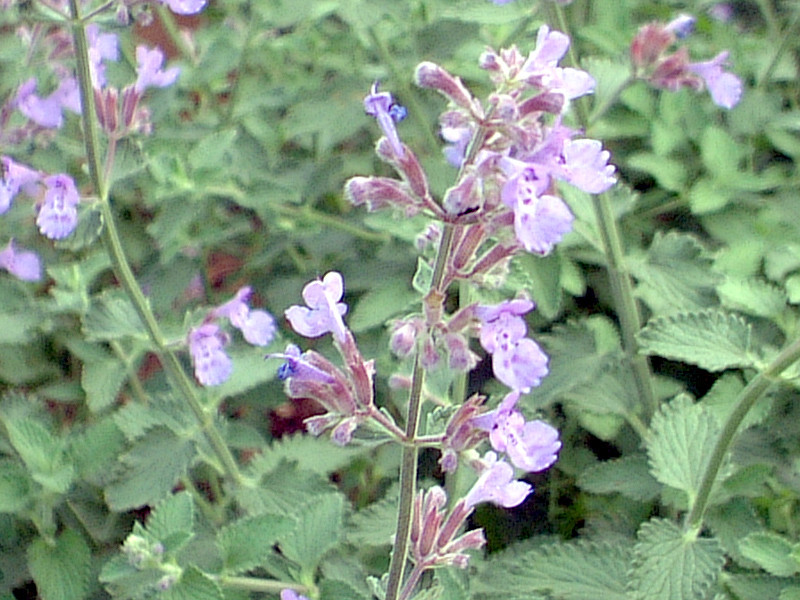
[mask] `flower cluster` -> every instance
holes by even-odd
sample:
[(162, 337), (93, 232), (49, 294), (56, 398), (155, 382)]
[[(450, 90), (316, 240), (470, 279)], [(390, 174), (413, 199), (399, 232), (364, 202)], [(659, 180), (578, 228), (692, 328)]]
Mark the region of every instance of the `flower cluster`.
[(729, 53), (725, 50), (711, 60), (693, 63), (689, 62), (688, 49), (683, 45), (670, 54), (666, 52), (679, 39), (686, 37), (691, 31), (695, 20), (691, 16), (681, 15), (669, 23), (665, 24), (654, 22), (641, 27), (631, 44), (630, 53), (635, 74), (655, 87), (675, 91), (684, 87), (696, 90), (707, 88), (715, 105), (731, 110), (740, 101), (742, 93), (742, 82), (737, 76), (726, 71)]
[(219, 324), (220, 320), (227, 319), (233, 327), (239, 329), (248, 343), (258, 346), (266, 346), (274, 339), (276, 332), (275, 319), (265, 310), (252, 310), (247, 304), (252, 293), (251, 287), (242, 287), (231, 300), (209, 311), (202, 324), (190, 330), (187, 336), (187, 343), (194, 368), (195, 377), (201, 385), (208, 386), (220, 385), (229, 379), (233, 369), (232, 361), (224, 349), (231, 339)]

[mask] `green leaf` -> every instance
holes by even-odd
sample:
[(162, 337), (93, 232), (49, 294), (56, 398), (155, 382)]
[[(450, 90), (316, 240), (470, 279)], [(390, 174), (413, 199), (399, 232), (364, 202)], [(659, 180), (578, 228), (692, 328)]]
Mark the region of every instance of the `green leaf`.
[(685, 188), (687, 181), (687, 171), (684, 163), (673, 159), (649, 153), (638, 153), (629, 157), (628, 162), (629, 167), (645, 172), (652, 176), (657, 182), (659, 186), (667, 190), (675, 192), (680, 192)]
[(257, 386), (275, 379), (277, 370), (265, 362), (264, 357), (267, 352), (283, 351), (277, 347), (283, 343), (279, 338), (267, 347), (256, 347), (242, 344), (231, 349), (229, 353), (234, 365), (233, 372), (230, 378), (215, 390), (222, 398), (235, 396), (251, 390)]
[(370, 451), (368, 447), (360, 447), (355, 445), (341, 446), (333, 445), (329, 440), (312, 436), (307, 434), (298, 433), (291, 435), (287, 435), (273, 441), (254, 461), (254, 468), (266, 472), (278, 467), (282, 461), (295, 462), (298, 470), (327, 476), (334, 472), (347, 466), (353, 459)]
[(300, 512), (297, 524), (292, 532), (288, 534), (279, 544), (285, 556), (300, 565), (303, 573), (310, 574), (315, 570), (324, 554), (338, 544), (342, 536), (343, 531), (344, 499), (340, 494), (327, 494), (315, 498), (303, 506)]
[(657, 232), (644, 258), (640, 260), (629, 259), (629, 266), (638, 283), (636, 291), (651, 308), (657, 314), (708, 308), (718, 304), (714, 286), (722, 280), (722, 276), (712, 271), (713, 261), (693, 235), (671, 232), (665, 235)]
[(726, 586), (735, 596), (736, 600), (764, 600), (770, 598), (774, 598), (780, 600), (796, 600), (796, 598), (792, 599), (791, 596), (784, 597), (783, 591), (791, 588), (787, 586), (789, 582), (796, 583), (796, 580), (788, 580), (784, 578), (769, 577), (763, 575), (743, 574), (731, 573), (726, 575)]
[(716, 288), (724, 307), (759, 317), (776, 318), (784, 311), (788, 299), (786, 293), (777, 286), (755, 278), (739, 279), (729, 276)]
[(681, 395), (668, 404), (663, 405), (661, 410), (654, 416), (651, 425), (651, 434), (647, 449), (652, 473), (659, 482), (684, 491), (688, 494), (690, 506), (695, 497), (719, 433), (719, 426), (714, 416), (699, 404), (693, 404), (688, 397)]
[(194, 506), (191, 496), (188, 492), (184, 491), (170, 496), (157, 504), (147, 519), (145, 530), (164, 545), (165, 553), (176, 553), (194, 534)]
[(200, 140), (188, 154), (188, 159), (189, 163), (193, 169), (217, 168), (230, 162), (230, 153), (237, 134), (236, 129), (229, 129), (214, 132)]
[(795, 546), (787, 539), (773, 532), (762, 531), (749, 534), (739, 542), (739, 550), (743, 556), (753, 561), (770, 574), (782, 577), (788, 577), (794, 575), (800, 571), (800, 564), (793, 554)]
[(13, 513), (22, 511), (28, 504), (32, 500), (31, 495), (31, 481), (25, 469), (19, 463), (9, 460), (2, 460), (0, 463), (0, 513)]
[(634, 552), (633, 568), (630, 574), (630, 588), (636, 600), (695, 600), (705, 597), (721, 572), (725, 559), (724, 554), (718, 542), (712, 538), (698, 538), (686, 534), (676, 525), (670, 521), (662, 519), (652, 519), (641, 526)]
[(579, 476), (577, 482), (578, 486), (587, 491), (596, 494), (609, 494), (618, 493), (628, 498), (639, 501), (649, 501), (657, 497), (662, 488), (649, 472), (647, 458), (642, 455), (630, 455), (622, 458), (606, 461), (589, 468)]
[(348, 541), (358, 547), (369, 546), (386, 546), (391, 545), (392, 537), (395, 533), (398, 501), (396, 492), (378, 501), (355, 513), (349, 521), (347, 537)]
[[(564, 600), (631, 600), (626, 591), (627, 573), (631, 556), (629, 549), (621, 545), (606, 543), (571, 542), (550, 545), (522, 552), (508, 551), (501, 553), (494, 559), (481, 564), (477, 581), (479, 591), (492, 590), (492, 598), (526, 597), (533, 592), (548, 592), (554, 597)], [(525, 595), (520, 595), (520, 590), (525, 590)]]
[(105, 358), (84, 362), (81, 375), (81, 386), (85, 392), (87, 405), (92, 412), (99, 412), (109, 407), (115, 402), (120, 389), (127, 378), (126, 370), (119, 360), (109, 355)]
[(129, 300), (120, 294), (112, 293), (106, 293), (93, 299), (89, 310), (83, 321), (83, 331), (88, 341), (106, 341), (130, 337), (148, 339), (138, 314)]
[(42, 322), (42, 316), (35, 311), (28, 310), (24, 312), (4, 312), (0, 313), (0, 344), (20, 344), (28, 341), (33, 337), (33, 332)]
[(159, 597), (164, 600), (224, 600), (224, 595), (219, 585), (207, 575), (194, 566), (190, 566), (184, 570), (177, 582), (175, 583)]
[(65, 530), (52, 544), (40, 538), (35, 539), (28, 548), (28, 566), (36, 584), (38, 592), (42, 600), (81, 600), (87, 596), (91, 566), (91, 555), (89, 547), (80, 535), (72, 530)]
[(751, 367), (756, 365), (756, 358), (750, 351), (751, 326), (741, 317), (719, 310), (712, 309), (699, 312), (687, 312), (651, 319), (637, 336), (641, 352), (693, 364), (710, 371), (719, 371), (736, 367)]
[(26, 465), (32, 478), (50, 492), (61, 493), (66, 492), (72, 484), (74, 476), (74, 467), (65, 452), (62, 441), (54, 437), (45, 426), (39, 422), (29, 418), (3, 418), (9, 436), (9, 440)]
[(121, 460), (125, 467), (118, 480), (106, 487), (105, 494), (109, 506), (117, 512), (155, 503), (168, 495), (179, 477), (185, 474), (196, 453), (195, 444), (190, 440), (180, 438), (166, 428), (158, 427), (145, 434)]
[(294, 520), (284, 516), (272, 514), (264, 514), (256, 516), (240, 519), (221, 530), (217, 535), (217, 543), (226, 573), (231, 574), (238, 574), (256, 567), (260, 565), (272, 551), (272, 547), (276, 540), (289, 532), (295, 524)]
[(430, 264), (420, 256), (417, 261), (417, 268), (412, 281), (412, 287), (419, 293), (424, 295), (428, 293), (432, 280), (433, 270)]
[(405, 280), (389, 280), (368, 291), (359, 299), (348, 319), (348, 323), (353, 332), (359, 333), (375, 327), (382, 326), (393, 317), (408, 311), (409, 307), (420, 299), (418, 294), (410, 288)]
[(703, 132), (700, 142), (700, 149), (703, 162), (708, 171), (723, 181), (738, 171), (738, 164), (743, 153), (742, 149), (726, 131), (716, 126), (709, 126)]
[(511, 271), (507, 284), (517, 290), (522, 289), (531, 290), (532, 298), (536, 304), (536, 308), (546, 319), (552, 319), (557, 315), (561, 307), (562, 293), (560, 278), (562, 269), (560, 256), (558, 251), (548, 256), (544, 257), (527, 253), (518, 254), (512, 260), (510, 265)]
[(96, 477), (101, 479), (108, 476), (119, 455), (123, 451), (125, 444), (124, 436), (112, 419), (107, 418), (92, 425), (81, 433), (72, 436), (69, 451), (76, 468), (81, 477), (92, 481)]

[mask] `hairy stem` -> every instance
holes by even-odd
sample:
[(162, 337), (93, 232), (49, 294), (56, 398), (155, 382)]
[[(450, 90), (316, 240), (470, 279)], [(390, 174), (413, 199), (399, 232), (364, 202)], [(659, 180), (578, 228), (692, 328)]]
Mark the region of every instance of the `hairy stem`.
[(76, 57), (82, 112), (83, 135), (90, 177), (98, 196), (103, 224), (103, 242), (111, 260), (114, 272), (132, 303), (154, 347), (154, 351), (165, 371), (172, 387), (183, 397), (198, 421), (204, 434), (220, 462), (221, 468), (228, 478), (240, 485), (244, 479), (228, 447), (214, 424), (213, 416), (204, 409), (196, 393), (195, 387), (187, 375), (176, 355), (170, 350), (146, 298), (134, 275), (122, 245), (110, 201), (108, 183), (104, 176), (99, 153), (99, 136), (93, 90), (91, 80), (85, 20), (81, 17), (79, 0), (69, 0)]
[(783, 350), (765, 369), (753, 378), (737, 397), (733, 410), (726, 421), (713, 450), (699, 487), (695, 501), (686, 516), (684, 524), (684, 532), (697, 534), (701, 530), (704, 513), (707, 508), (713, 486), (739, 428), (743, 420), (754, 404), (776, 381), (784, 370), (800, 359), (800, 339), (797, 339)]

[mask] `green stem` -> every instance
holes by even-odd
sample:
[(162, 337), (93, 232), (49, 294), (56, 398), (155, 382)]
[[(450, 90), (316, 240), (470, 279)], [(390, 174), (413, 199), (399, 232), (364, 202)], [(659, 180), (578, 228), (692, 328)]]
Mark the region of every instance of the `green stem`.
[[(391, 559), (385, 600), (397, 600), (402, 586), (408, 550), (413, 504), (416, 488), (418, 448), (414, 443), (402, 447), (400, 471), (400, 492), (395, 539)], [(407, 441), (415, 442), (420, 414), (424, 371), (421, 363), (421, 354), (418, 352), (412, 376), (412, 383), (409, 396), (408, 413), (405, 434)], [(451, 224), (444, 224), (430, 288), (431, 291), (439, 290), (444, 277), (447, 260), (450, 255), (454, 228)]]
[(80, 15), (80, 0), (69, 0), (77, 62), (77, 68), (81, 101), (84, 139), (90, 177), (97, 193), (103, 224), (103, 241), (111, 260), (114, 273), (129, 297), (154, 347), (154, 351), (161, 363), (173, 388), (177, 390), (187, 403), (197, 419), (206, 438), (220, 461), (222, 469), (228, 478), (240, 485), (244, 479), (228, 447), (214, 424), (213, 416), (206, 411), (197, 397), (195, 387), (188, 377), (176, 355), (170, 350), (146, 298), (134, 276), (121, 242), (109, 198), (108, 182), (104, 178), (99, 155), (99, 137), (93, 91), (91, 82), (85, 21)]
[(251, 577), (244, 577), (226, 576), (214, 576), (215, 581), (223, 587), (236, 590), (265, 593), (271, 593), (276, 594), (285, 589), (290, 589), (302, 594), (307, 594), (311, 592), (307, 586), (293, 582), (271, 580), (267, 580)]
[(685, 520), (684, 531), (696, 535), (700, 531), (704, 514), (708, 505), (713, 486), (743, 420), (756, 401), (774, 384), (784, 370), (800, 359), (800, 338), (783, 350), (765, 369), (753, 378), (737, 397), (734, 408), (724, 425), (709, 459), (694, 502)]
[[(608, 193), (592, 196), (594, 211), (603, 244), (612, 295), (621, 330), (623, 346), (627, 360), (632, 368), (639, 399), (644, 406), (648, 420), (658, 407), (652, 385), (652, 375), (647, 357), (638, 354), (638, 344), (635, 337), (642, 325), (642, 320), (634, 294), (632, 281), (625, 267), (625, 258), (621, 236), (612, 210)], [(582, 98), (576, 104), (579, 121), (585, 130), (589, 123), (588, 112)], [(555, 5), (555, 12), (560, 28), (569, 35), (567, 23), (561, 5)], [(580, 68), (574, 52), (574, 44), (569, 45), (569, 59), (573, 67)]]

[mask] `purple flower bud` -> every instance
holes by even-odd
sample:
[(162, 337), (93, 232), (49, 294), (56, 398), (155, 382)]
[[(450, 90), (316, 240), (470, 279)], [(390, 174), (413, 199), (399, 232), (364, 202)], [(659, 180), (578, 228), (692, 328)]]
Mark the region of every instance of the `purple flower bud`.
[(172, 67), (164, 71), (162, 67), (164, 60), (164, 55), (160, 49), (156, 48), (151, 50), (141, 45), (136, 47), (137, 69), (137, 79), (134, 85), (134, 89), (141, 95), (147, 87), (166, 87), (174, 83), (180, 73), (179, 67)]
[(422, 320), (418, 318), (411, 318), (394, 322), (392, 326), (393, 332), (390, 339), (390, 350), (397, 356), (401, 358), (407, 357), (415, 347), (417, 338), (424, 326)]
[(16, 249), (12, 239), (0, 253), (0, 268), (4, 269), (22, 281), (39, 281), (42, 277), (42, 273), (41, 262), (37, 254), (31, 251), (19, 250)]
[(453, 216), (459, 216), (477, 211), (480, 209), (482, 193), (474, 175), (468, 174), (459, 181), (456, 186), (449, 188), (445, 193), (443, 202), (443, 206), (448, 215)]
[(285, 311), (285, 315), (296, 332), (306, 337), (319, 337), (330, 332), (338, 342), (343, 344), (346, 339), (346, 329), (342, 317), (347, 311), (347, 306), (339, 301), (343, 295), (343, 280), (340, 273), (333, 271), (326, 274), (321, 281), (315, 280), (306, 285), (302, 293), (307, 306), (292, 306)]
[(232, 372), (233, 365), (231, 360), (224, 350), (228, 340), (224, 332), (215, 323), (205, 323), (199, 327), (191, 329), (188, 335), (188, 345), (194, 368), (195, 377), (202, 386), (218, 386), (228, 380)]
[(302, 353), (299, 347), (293, 344), (289, 344), (286, 349), (284, 354), (271, 354), (266, 356), (266, 358), (282, 358), (286, 361), (278, 370), (278, 376), (280, 380), (285, 380), (291, 378), (328, 384), (334, 383), (335, 379), (330, 373), (327, 367), (327, 361), (320, 363), (315, 357), (322, 357), (316, 353), (310, 352)]
[(64, 174), (56, 174), (43, 179), (47, 188), (43, 203), (40, 207), (36, 222), (41, 234), (51, 240), (60, 240), (70, 235), (77, 225), (77, 208), (80, 198), (72, 178)]
[(490, 502), (499, 506), (509, 508), (519, 506), (532, 491), (532, 486), (524, 482), (515, 480), (513, 468), (507, 463), (503, 461), (498, 461), (495, 453), (490, 451), (484, 457), (485, 468), (465, 498), (466, 506), (473, 507), (483, 502)]
[(415, 82), (419, 87), (433, 89), (441, 93), (455, 104), (469, 111), (480, 111), (480, 107), (463, 83), (460, 78), (454, 76), (437, 64), (425, 61), (419, 64), (414, 73)]
[(384, 134), (389, 141), (395, 156), (402, 157), (405, 151), (400, 141), (395, 125), (395, 123), (404, 119), (406, 115), (406, 109), (394, 103), (391, 94), (387, 92), (378, 92), (378, 81), (373, 84), (369, 94), (364, 98), (364, 106), (367, 114), (376, 118)]
[(371, 212), (386, 207), (402, 208), (406, 216), (412, 216), (420, 211), (420, 204), (411, 194), (406, 184), (398, 180), (384, 177), (352, 177), (345, 185), (345, 195), (354, 206), (367, 205), (367, 210)]

